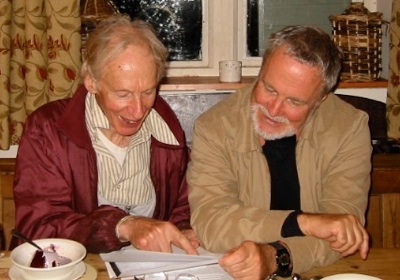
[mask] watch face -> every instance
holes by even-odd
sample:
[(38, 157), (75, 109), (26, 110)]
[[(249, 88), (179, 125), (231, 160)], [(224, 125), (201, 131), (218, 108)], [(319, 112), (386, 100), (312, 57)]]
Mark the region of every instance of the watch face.
[(290, 255), (287, 249), (282, 245), (278, 242), (273, 242), (268, 244), (276, 249), (276, 254), (275, 259), (276, 257), (277, 270), (273, 273), (277, 276), (282, 277), (290, 277), (290, 276), (292, 272)]
[(288, 254), (284, 253), (279, 256), (279, 266), (282, 266), (280, 267), (285, 268), (290, 265), (290, 256)]

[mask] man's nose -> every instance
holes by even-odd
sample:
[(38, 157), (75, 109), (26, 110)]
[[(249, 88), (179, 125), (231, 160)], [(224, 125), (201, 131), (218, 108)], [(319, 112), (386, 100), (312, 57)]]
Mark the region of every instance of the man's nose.
[(268, 110), (271, 116), (277, 116), (281, 115), (281, 112), (284, 105), (284, 100), (282, 100), (282, 99), (278, 97), (276, 98), (270, 102)]
[(143, 103), (141, 99), (139, 98), (133, 97), (129, 102), (127, 106), (127, 111), (132, 120), (138, 120), (142, 118), (145, 112)]

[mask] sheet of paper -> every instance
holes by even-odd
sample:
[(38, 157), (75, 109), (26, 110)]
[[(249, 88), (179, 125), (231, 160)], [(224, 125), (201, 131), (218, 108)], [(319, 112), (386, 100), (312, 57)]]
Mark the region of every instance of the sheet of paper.
[[(164, 272), (182, 270), (195, 267), (201, 267), (205, 268), (211, 265), (217, 265), (219, 268), (218, 259), (222, 256), (219, 254), (213, 254), (201, 248), (198, 251), (200, 255), (188, 255), (182, 250), (176, 247), (173, 247), (173, 253), (167, 253), (147, 251), (138, 250), (131, 246), (129, 246), (117, 251), (100, 255), (105, 262), (109, 273), (110, 278), (121, 278), (135, 276), (160, 272)], [(113, 261), (121, 273), (118, 277), (109, 263)], [(134, 278), (126, 278), (130, 280)]]
[(188, 273), (193, 275), (197, 277), (198, 279), (203, 280), (232, 280), (233, 278), (226, 272), (222, 269), (222, 267), (217, 264), (212, 264), (214, 265), (210, 265), (199, 267), (195, 267), (177, 271), (166, 272), (167, 275), (169, 280), (174, 280), (179, 274), (184, 273)]
[[(200, 280), (233, 280), (233, 278), (221, 268), (218, 264), (213, 264), (215, 265), (210, 265), (185, 269), (181, 270), (176, 270), (163, 273), (168, 276), (168, 280), (175, 280), (179, 276), (183, 274), (186, 275), (192, 275), (196, 277)], [(143, 280), (144, 276), (137, 276), (136, 279), (133, 275), (129, 277), (122, 277), (121, 280)]]

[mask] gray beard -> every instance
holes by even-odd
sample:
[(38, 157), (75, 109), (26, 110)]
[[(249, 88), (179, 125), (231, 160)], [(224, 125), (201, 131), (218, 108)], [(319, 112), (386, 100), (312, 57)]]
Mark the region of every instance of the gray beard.
[(266, 140), (274, 140), (295, 135), (297, 131), (294, 127), (289, 126), (284, 130), (280, 132), (272, 133), (268, 133), (262, 130), (259, 123), (257, 119), (257, 112), (260, 111), (269, 118), (275, 121), (280, 122), (284, 124), (289, 124), (289, 122), (286, 118), (282, 117), (272, 117), (266, 109), (266, 108), (258, 104), (252, 104), (250, 109), (252, 122), (255, 130), (259, 136)]

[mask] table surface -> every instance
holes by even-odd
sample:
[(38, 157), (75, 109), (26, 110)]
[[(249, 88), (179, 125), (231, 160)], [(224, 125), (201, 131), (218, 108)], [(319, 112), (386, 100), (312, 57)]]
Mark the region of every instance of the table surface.
[[(303, 275), (309, 277), (318, 275), (325, 276), (342, 273), (355, 273), (371, 275), (386, 280), (400, 280), (400, 267), (399, 263), (400, 259), (400, 248), (390, 248), (384, 249), (372, 248), (370, 251), (369, 256), (367, 260), (362, 260), (357, 254), (343, 259), (330, 266), (320, 268), (316, 268)], [(88, 254), (84, 260), (85, 263), (92, 266), (97, 272), (97, 280), (105, 280), (109, 278), (105, 265), (99, 255), (95, 254)], [(9, 252), (6, 252), (4, 257), (0, 258), (0, 279), (10, 279), (8, 274), (11, 263), (9, 256)]]

